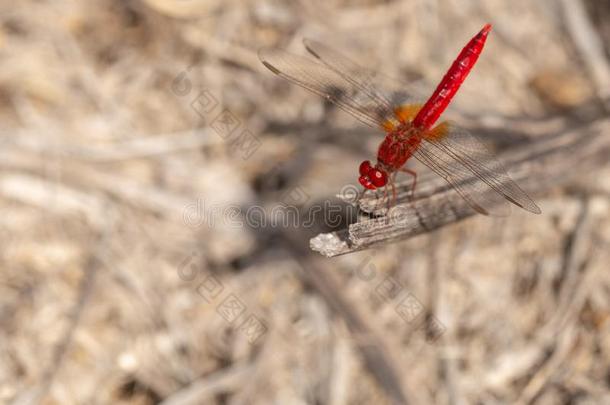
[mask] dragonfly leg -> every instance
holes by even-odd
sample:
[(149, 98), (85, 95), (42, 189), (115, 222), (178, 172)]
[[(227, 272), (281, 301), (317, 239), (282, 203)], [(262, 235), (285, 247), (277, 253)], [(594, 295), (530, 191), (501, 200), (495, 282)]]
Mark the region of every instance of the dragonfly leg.
[[(388, 185), (386, 184), (383, 189), (383, 194), (381, 198), (378, 197), (378, 194), (376, 194), (377, 200), (374, 210), (376, 211), (380, 209), (381, 208), (388, 197)], [(387, 201), (389, 204), (389, 199)], [(379, 190), (380, 188), (376, 189)]]
[(387, 198), (387, 207), (389, 211), (389, 202), (390, 202), (388, 194), (388, 187), (387, 183), (384, 187), (384, 192), (383, 197), (381, 201), (385, 201)]
[(397, 196), (395, 184), (395, 178), (397, 174), (397, 172), (393, 172), (395, 173), (392, 175), (390, 183), (391, 183), (392, 193), (392, 201), (391, 205), (393, 205), (395, 204), (397, 200)]
[(410, 198), (413, 199), (414, 197), (415, 190), (417, 183), (417, 174), (415, 171), (405, 168), (400, 168), (399, 170), (412, 176), (413, 178), (412, 184), (411, 187), (411, 194)]
[[(383, 202), (383, 198), (382, 196), (380, 200), (379, 193), (380, 188), (376, 188), (374, 192), (375, 194), (375, 198), (376, 202), (374, 207), (373, 210), (376, 211), (378, 210)], [(385, 192), (383, 195), (385, 196)]]
[(366, 188), (363, 188), (359, 194), (358, 195), (353, 204), (357, 206), (360, 201), (364, 196), (366, 192)]

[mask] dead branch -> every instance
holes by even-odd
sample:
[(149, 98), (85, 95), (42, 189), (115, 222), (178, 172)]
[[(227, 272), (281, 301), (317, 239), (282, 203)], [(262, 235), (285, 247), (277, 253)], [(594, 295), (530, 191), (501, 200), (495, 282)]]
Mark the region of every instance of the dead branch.
[[(474, 210), (450, 187), (442, 179), (431, 176), (422, 176), (422, 184), (418, 188), (415, 199), (409, 198), (409, 182), (399, 184), (397, 205), (386, 215), (382, 215), (386, 209), (375, 209), (375, 207), (385, 207), (385, 203), (378, 196), (368, 195), (358, 202), (362, 211), (372, 213), (373, 218), (363, 217), (348, 228), (336, 232), (320, 234), (310, 240), (311, 249), (329, 257), (345, 254), (392, 242), (406, 239), (462, 220), (475, 214)], [(533, 195), (539, 195), (551, 187), (564, 183), (578, 174), (589, 173), (607, 162), (610, 151), (610, 119), (604, 118), (571, 130), (543, 137), (534, 142), (512, 148), (500, 155), (500, 159), (504, 162), (515, 180)]]

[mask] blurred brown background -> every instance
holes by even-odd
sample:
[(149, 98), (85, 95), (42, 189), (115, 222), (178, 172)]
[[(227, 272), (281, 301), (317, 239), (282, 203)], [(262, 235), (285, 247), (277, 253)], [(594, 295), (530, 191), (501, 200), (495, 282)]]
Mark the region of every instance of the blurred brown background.
[[(609, 93), (610, 5), (608, 1), (453, 0), (355, 1), (190, 0), (6, 1), (0, 2), (0, 261), (0, 402), (10, 404), (386, 404), (403, 395), (411, 403), (468, 404), (610, 404), (610, 167), (583, 174), (574, 182), (536, 194), (544, 215), (535, 216), (518, 209), (509, 218), (476, 217), (411, 240), (333, 259), (307, 254), (308, 239), (318, 228), (243, 224), (245, 210), (256, 205), (268, 210), (282, 200), (306, 207), (333, 197), (347, 184), (355, 184), (358, 162), (373, 157), (380, 138), (315, 96), (274, 76), (260, 64), (255, 51), (266, 45), (302, 52), (302, 37), (317, 38), (390, 75), (418, 83), (429, 93), (466, 41), (488, 21), (495, 26), (481, 59), (450, 108), (449, 114), (483, 127), (499, 123), (560, 122), (548, 131), (558, 131), (607, 117)], [(538, 136), (517, 124), (492, 141), (500, 148)], [(325, 293), (307, 277), (326, 273), (333, 282)], [(367, 345), (381, 347), (387, 356), (376, 362), (367, 357)], [(352, 313), (358, 313), (367, 333), (354, 333)], [(349, 305), (343, 310), (330, 302), (333, 295)], [(382, 374), (387, 367), (395, 371), (396, 381)], [(430, 324), (439, 332), (431, 340)], [(407, 313), (396, 309), (409, 302)]]

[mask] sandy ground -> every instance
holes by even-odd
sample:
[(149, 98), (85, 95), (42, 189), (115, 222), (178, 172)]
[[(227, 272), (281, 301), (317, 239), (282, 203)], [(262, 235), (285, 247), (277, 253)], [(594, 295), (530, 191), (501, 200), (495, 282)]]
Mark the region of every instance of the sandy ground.
[[(610, 88), (603, 87), (610, 40), (610, 7), (607, 1), (585, 1), (587, 27), (605, 48), (602, 62), (591, 60), (578, 44), (582, 27), (571, 20), (580, 1), (479, 0), (407, 1), (136, 0), (0, 2), (0, 177), (0, 402), (8, 404), (382, 404), (395, 402), (391, 385), (362, 353), (368, 343), (382, 347), (398, 377), (397, 384), (410, 403), (469, 404), (610, 404), (610, 168), (588, 173), (561, 189), (537, 190), (541, 216), (515, 211), (509, 218), (476, 217), (415, 239), (333, 259), (306, 254), (308, 237), (319, 230), (322, 217), (293, 227), (273, 226), (269, 212), (281, 200), (303, 207), (326, 201), (355, 180), (359, 161), (372, 158), (381, 138), (315, 96), (272, 75), (257, 59), (259, 47), (277, 46), (301, 53), (303, 37), (317, 38), (353, 56), (362, 63), (430, 91), (464, 43), (487, 21), (495, 27), (483, 55), (447, 114), (456, 117), (543, 119), (561, 114), (569, 117), (583, 105), (601, 105)], [(360, 315), (370, 334), (355, 334), (343, 312), (336, 310), (307, 277), (312, 267), (333, 276), (335, 293)], [(344, 226), (348, 218), (322, 228)]]

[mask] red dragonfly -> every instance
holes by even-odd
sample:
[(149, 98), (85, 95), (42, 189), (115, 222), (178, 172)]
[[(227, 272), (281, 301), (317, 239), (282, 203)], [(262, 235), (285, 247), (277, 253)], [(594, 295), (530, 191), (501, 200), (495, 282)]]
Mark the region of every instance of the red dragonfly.
[(467, 131), (447, 122), (435, 124), (475, 64), (483, 48), (491, 28), (488, 23), (464, 47), (443, 78), (432, 95), (423, 106), (412, 101), (404, 91), (385, 92), (379, 81), (383, 78), (375, 72), (360, 66), (341, 54), (316, 41), (304, 39), (305, 48), (315, 59), (300, 56), (276, 49), (264, 49), (259, 52), (259, 57), (264, 65), (274, 73), (325, 98), (367, 125), (385, 131), (385, 138), (379, 147), (375, 166), (368, 160), (361, 163), (359, 170), (359, 182), (366, 189), (373, 190), (384, 187), (384, 198), (390, 185), (395, 199), (394, 179), (398, 172), (404, 172), (413, 176), (412, 193), (416, 188), (417, 173), (403, 166), (412, 156), (442, 177), (479, 213), (503, 215), (509, 213), (509, 202), (537, 215), (542, 211), (529, 196), (512, 180), (502, 166), (479, 140)]

